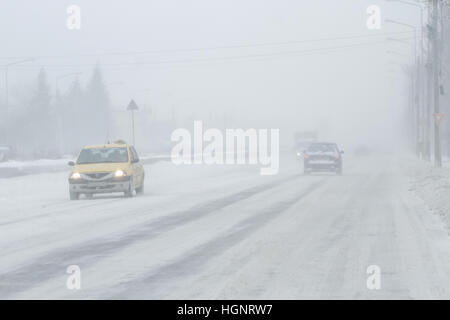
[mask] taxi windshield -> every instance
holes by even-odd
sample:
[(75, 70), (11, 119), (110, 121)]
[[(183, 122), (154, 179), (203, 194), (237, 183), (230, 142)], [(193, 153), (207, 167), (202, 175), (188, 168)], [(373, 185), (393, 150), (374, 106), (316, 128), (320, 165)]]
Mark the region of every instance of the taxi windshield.
[(123, 147), (113, 147), (111, 148), (93, 148), (83, 149), (78, 157), (77, 164), (105, 163), (119, 163), (128, 162), (128, 153), (127, 148)]

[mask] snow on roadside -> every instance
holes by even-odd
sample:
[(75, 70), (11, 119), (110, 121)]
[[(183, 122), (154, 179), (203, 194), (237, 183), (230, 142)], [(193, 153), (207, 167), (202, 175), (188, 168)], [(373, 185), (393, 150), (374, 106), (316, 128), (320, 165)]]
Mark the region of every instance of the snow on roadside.
[(0, 163), (0, 168), (22, 168), (26, 167), (59, 166), (66, 166), (67, 164), (71, 159), (67, 158), (62, 158), (64, 159), (42, 159), (30, 161), (24, 161), (12, 160), (5, 162)]
[(42, 159), (30, 161), (23, 161), (11, 160), (6, 162), (0, 163), (0, 178), (8, 178), (32, 174), (46, 173), (65, 171), (68, 167), (67, 163), (71, 158), (63, 158), (61, 159)]
[(422, 199), (423, 199), (430, 209), (442, 219), (446, 225), (450, 235), (450, 166), (444, 164), (443, 168), (435, 168), (428, 164), (425, 166), (421, 166), (416, 172), (414, 177), (412, 190)]
[[(12, 160), (5, 162), (0, 163), (0, 178), (7, 178), (20, 176), (24, 175), (46, 173), (59, 172), (68, 170), (68, 162), (75, 159), (68, 157), (58, 159), (43, 159), (28, 161), (22, 161)], [(150, 164), (159, 161), (168, 160), (170, 159), (169, 155), (159, 154), (153, 154), (149, 155), (143, 156), (142, 155), (141, 160), (143, 164)]]
[[(12, 160), (0, 163), (0, 168), (14, 168), (21, 169), (29, 167), (49, 167), (62, 166), (66, 167), (69, 160), (76, 161), (72, 158), (68, 157), (57, 159), (42, 159), (26, 161)], [(167, 155), (156, 154), (158, 155), (148, 155), (140, 157), (142, 160), (157, 159), (166, 159), (170, 157)]]

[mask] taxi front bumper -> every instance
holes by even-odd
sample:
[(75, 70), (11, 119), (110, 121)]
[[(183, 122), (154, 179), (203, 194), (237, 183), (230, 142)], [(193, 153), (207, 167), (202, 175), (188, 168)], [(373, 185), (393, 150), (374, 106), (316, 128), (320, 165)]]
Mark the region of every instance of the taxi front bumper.
[(69, 179), (69, 188), (70, 192), (81, 193), (103, 193), (124, 192), (129, 190), (130, 188), (131, 181), (129, 176), (125, 177), (119, 178), (112, 178), (100, 181), (80, 179)]

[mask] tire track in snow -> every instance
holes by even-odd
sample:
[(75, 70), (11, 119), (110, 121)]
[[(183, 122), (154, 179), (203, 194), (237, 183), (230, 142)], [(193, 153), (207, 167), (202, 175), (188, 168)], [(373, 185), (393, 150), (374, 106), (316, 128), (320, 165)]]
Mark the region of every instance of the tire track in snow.
[(112, 296), (100, 298), (115, 299), (120, 299), (124, 298), (131, 299), (152, 299), (163, 298), (158, 290), (158, 286), (166, 280), (172, 283), (172, 287), (165, 286), (163, 290), (169, 292), (175, 289), (177, 280), (185, 278), (191, 274), (199, 271), (203, 265), (213, 258), (222, 254), (229, 249), (244, 240), (250, 235), (290, 208), (310, 194), (328, 180), (323, 179), (314, 183), (306, 190), (286, 200), (278, 202), (231, 227), (230, 231), (194, 249), (186, 255), (172, 263), (160, 267), (149, 275), (128, 281), (122, 283), (115, 288), (110, 290), (118, 292)]
[(36, 286), (52, 278), (65, 275), (66, 267), (72, 264), (76, 264), (82, 266), (87, 266), (94, 263), (103, 256), (111, 255), (116, 251), (140, 241), (147, 240), (158, 237), (161, 234), (182, 225), (199, 219), (213, 211), (222, 209), (228, 206), (247, 199), (257, 194), (272, 189), (290, 181), (297, 179), (303, 175), (297, 174), (278, 180), (242, 190), (221, 198), (208, 201), (192, 207), (188, 210), (176, 211), (164, 217), (149, 222), (142, 225), (115, 238), (108, 238), (104, 237), (96, 240), (91, 240), (76, 246), (56, 250), (39, 258), (20, 268), (4, 274), (0, 274), (0, 297), (3, 299)]
[[(102, 206), (106, 203), (109, 204), (113, 202), (117, 202), (123, 200), (119, 198), (109, 199), (107, 203), (105, 199), (104, 201), (98, 201), (104, 199), (98, 199), (94, 200), (90, 199), (89, 202), (93, 202), (87, 204), (80, 201), (80, 203), (76, 203), (75, 206), (69, 207), (71, 208), (65, 207), (59, 208), (55, 211), (48, 212), (40, 214), (35, 215), (30, 217), (21, 218), (14, 220), (4, 222), (0, 223), (0, 227), (19, 223), (28, 222), (41, 219), (46, 217), (55, 216), (59, 216), (62, 214), (70, 215), (72, 211), (77, 210), (89, 208)], [(47, 208), (52, 206), (56, 206), (67, 203), (67, 201), (61, 201), (49, 204), (42, 208)], [(71, 209), (70, 213), (67, 213), (68, 209)]]
[[(121, 195), (113, 194), (106, 194), (99, 197), (97, 196), (92, 199), (82, 199), (78, 201), (71, 201), (68, 199), (64, 200), (60, 200), (42, 205), (40, 207), (45, 209), (50, 208), (56, 208), (51, 211), (27, 217), (4, 221), (0, 222), (0, 227), (26, 222), (30, 222), (44, 218), (56, 216), (72, 215), (74, 210), (78, 210), (95, 207), (104, 207), (105, 204), (109, 205), (114, 202), (114, 203), (121, 204), (130, 199), (125, 198)], [(232, 173), (230, 176), (230, 172), (223, 172), (213, 177), (217, 179), (223, 176), (230, 177), (239, 177), (239, 173)], [(193, 177), (197, 181), (205, 180), (209, 181), (210, 177), (200, 177)], [(146, 168), (147, 172), (151, 170), (150, 168)], [(139, 194), (139, 198), (143, 197)], [(143, 195), (148, 196), (149, 194)], [(191, 176), (190, 180), (192, 180)]]

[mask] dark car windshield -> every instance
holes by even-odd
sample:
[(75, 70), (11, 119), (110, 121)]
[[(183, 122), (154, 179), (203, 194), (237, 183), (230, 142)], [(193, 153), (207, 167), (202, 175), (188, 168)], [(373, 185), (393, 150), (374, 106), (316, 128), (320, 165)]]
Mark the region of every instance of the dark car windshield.
[(112, 148), (95, 148), (83, 149), (78, 157), (77, 164), (102, 163), (117, 163), (128, 162), (128, 153), (127, 148), (123, 147), (114, 147)]
[(326, 153), (337, 152), (337, 147), (335, 144), (329, 143), (316, 143), (310, 145), (307, 150), (308, 152), (317, 153)]

